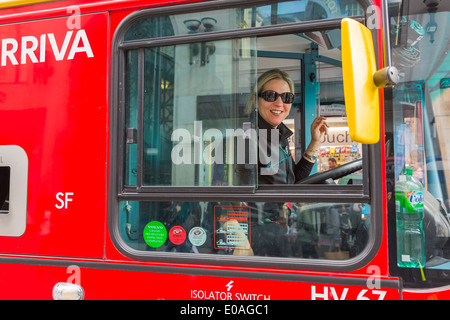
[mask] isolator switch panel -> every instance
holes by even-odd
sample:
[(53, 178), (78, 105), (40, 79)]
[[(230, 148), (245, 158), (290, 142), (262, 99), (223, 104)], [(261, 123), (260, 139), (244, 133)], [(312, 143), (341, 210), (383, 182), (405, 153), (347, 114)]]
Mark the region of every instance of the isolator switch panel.
[(21, 236), (25, 232), (26, 226), (27, 195), (28, 181), (28, 158), (24, 149), (16, 145), (0, 145), (0, 236)]
[(9, 212), (9, 201), (10, 181), (10, 171), (11, 171), (9, 166), (0, 166), (0, 214), (8, 214)]

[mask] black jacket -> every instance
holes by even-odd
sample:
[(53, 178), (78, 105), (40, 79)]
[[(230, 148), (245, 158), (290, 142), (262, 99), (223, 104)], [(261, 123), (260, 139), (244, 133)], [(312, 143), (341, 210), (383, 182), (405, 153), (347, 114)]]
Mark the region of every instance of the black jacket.
[[(310, 162), (302, 157), (296, 164), (289, 149), (289, 144), (288, 139), (293, 133), (287, 126), (282, 123), (277, 127), (279, 132), (278, 139), (278, 147), (276, 143), (272, 143), (271, 134), (273, 127), (269, 124), (260, 116), (258, 116), (258, 139), (259, 143), (258, 180), (258, 184), (292, 184), (297, 182), (306, 177), (310, 174), (314, 164)], [(270, 156), (274, 153), (272, 152), (278, 152), (278, 158)], [(260, 130), (265, 128), (265, 132)]]

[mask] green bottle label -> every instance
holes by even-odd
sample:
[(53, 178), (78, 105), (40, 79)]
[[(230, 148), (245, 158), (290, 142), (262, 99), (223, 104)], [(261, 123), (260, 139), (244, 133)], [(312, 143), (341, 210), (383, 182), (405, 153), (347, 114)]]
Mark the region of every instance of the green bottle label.
[(422, 213), (424, 210), (424, 206), (423, 202), (424, 198), (422, 191), (412, 191), (406, 192), (398, 191), (395, 193), (396, 197), (396, 212), (418, 213)]

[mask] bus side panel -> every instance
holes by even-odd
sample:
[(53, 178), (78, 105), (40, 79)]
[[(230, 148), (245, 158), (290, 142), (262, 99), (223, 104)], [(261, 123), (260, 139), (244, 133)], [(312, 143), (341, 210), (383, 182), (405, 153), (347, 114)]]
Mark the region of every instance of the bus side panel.
[(372, 281), (367, 278), (346, 278), (327, 276), (313, 276), (295, 280), (295, 274), (289, 281), (210, 276), (167, 273), (167, 269), (156, 272), (141, 271), (133, 270), (133, 266), (98, 263), (99, 270), (93, 266), (86, 268), (77, 266), (77, 261), (73, 261), (71, 265), (66, 267), (62, 266), (29, 265), (0, 263), (0, 299), (52, 299), (52, 289), (57, 282), (64, 282), (78, 284), (83, 288), (86, 300), (106, 299), (108, 300), (121, 299), (182, 300), (395, 300), (399, 299), (398, 281), (388, 279), (380, 279), (381, 287), (375, 287), (366, 285)]
[(103, 257), (104, 250), (107, 173), (108, 104), (109, 100), (108, 81), (109, 43), (108, 12), (34, 21), (0, 26), (0, 145), (18, 145), (26, 151), (29, 160), (28, 181), (27, 223), (25, 233), (19, 237), (0, 237), (0, 252), (5, 253), (87, 257)]

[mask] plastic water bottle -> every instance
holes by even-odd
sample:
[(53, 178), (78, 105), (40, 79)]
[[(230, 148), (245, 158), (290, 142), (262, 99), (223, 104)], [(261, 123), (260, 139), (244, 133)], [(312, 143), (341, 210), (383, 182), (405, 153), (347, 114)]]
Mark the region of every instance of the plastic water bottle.
[(413, 169), (409, 168), (405, 168), (402, 175), (400, 175), (395, 187), (396, 221), (397, 219), (397, 262), (399, 267), (418, 268), (424, 267), (425, 261), (425, 237), (422, 224), (424, 217), (424, 202), (423, 187), (421, 183), (412, 176)]

